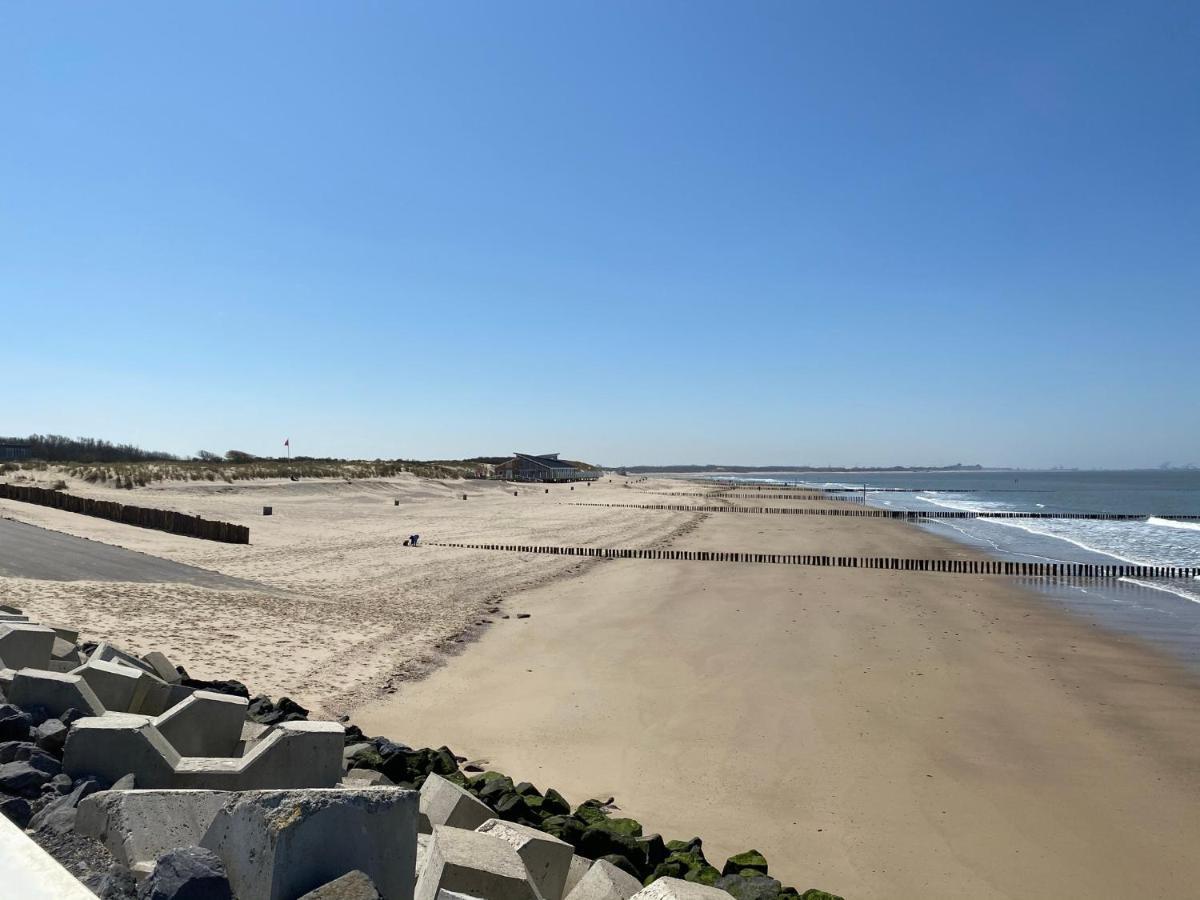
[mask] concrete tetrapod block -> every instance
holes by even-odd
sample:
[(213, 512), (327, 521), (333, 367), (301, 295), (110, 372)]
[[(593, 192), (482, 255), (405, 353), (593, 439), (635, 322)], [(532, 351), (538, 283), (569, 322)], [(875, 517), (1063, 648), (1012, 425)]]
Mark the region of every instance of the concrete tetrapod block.
[(344, 728), (336, 722), (316, 722), (298, 721), (281, 724), (239, 758), (183, 757), (176, 767), (174, 786), (180, 788), (203, 788), (237, 790), (305, 788), (333, 788), (341, 779), (341, 748), (344, 742)]
[(435, 773), (430, 773), (420, 789), (420, 808), (421, 812), (420, 831), (427, 834), (432, 833), (433, 826), (441, 825), (468, 830), (474, 830), (495, 817), (495, 812), (466, 790)]
[(642, 890), (642, 884), (634, 877), (603, 860), (599, 860), (592, 864), (579, 882), (567, 896), (568, 900), (629, 900)]
[(75, 828), (79, 833), (102, 841), (116, 860), (140, 875), (148, 874), (159, 856), (174, 848), (199, 845), (219, 811), (232, 796), (228, 792), (199, 790), (130, 790), (100, 792), (87, 797), (79, 804)]
[(75, 644), (56, 636), (52, 649), (52, 655), (48, 666), (49, 670), (59, 672), (70, 673), (84, 662)]
[(150, 666), (157, 677), (169, 684), (175, 684), (180, 682), (182, 678), (174, 664), (161, 651), (151, 651), (143, 656), (143, 661)]
[(224, 861), (234, 893), (244, 900), (292, 900), (353, 870), (365, 872), (385, 900), (411, 900), (414, 880), (418, 806), (417, 792), (393, 788), (363, 788), (249, 792), (232, 797), (218, 813), (201, 845), (215, 851)]
[(554, 836), (525, 825), (492, 818), (476, 829), (478, 833), (487, 834), (502, 839), (515, 849), (522, 860), (537, 891), (544, 900), (561, 900), (573, 853), (572, 845)]
[(175, 786), (175, 769), (181, 758), (154, 726), (150, 717), (121, 713), (110, 713), (97, 717), (81, 718), (74, 723), (66, 740), (63, 759), (63, 770), (73, 778), (91, 774), (111, 783), (128, 774), (134, 774), (137, 785), (147, 788), (167, 788)]
[(153, 724), (182, 757), (234, 757), (241, 743), (242, 728), (248, 703), (246, 699), (237, 696), (197, 690), (186, 699), (155, 718)]
[(524, 864), (510, 844), (494, 836), (439, 825), (434, 827), (426, 865), (417, 883), (414, 900), (437, 900), (440, 891), (456, 892), (491, 900), (540, 900)]
[(40, 625), (23, 622), (0, 622), (0, 655), (1, 667), (19, 670), (23, 668), (48, 669), (55, 637), (53, 629)]
[(637, 900), (728, 900), (729, 894), (720, 889), (671, 877), (664, 877), (656, 880), (651, 884), (632, 896)]
[(379, 900), (380, 894), (368, 876), (358, 870), (354, 870), (304, 895), (299, 900)]
[(100, 642), (89, 656), (90, 660), (110, 662), (117, 662), (146, 672), (150, 674), (154, 674), (153, 668), (149, 663), (106, 642)]
[(573, 855), (571, 860), (566, 881), (564, 885), (564, 897), (569, 896), (573, 889), (582, 879), (586, 874), (594, 861), (577, 855)]
[(107, 710), (111, 711), (155, 715), (162, 712), (169, 689), (162, 681), (144, 670), (113, 661), (99, 660), (94, 653), (84, 664), (71, 672), (86, 680)]
[(91, 688), (80, 676), (27, 668), (15, 673), (11, 684), (4, 689), (9, 702), (23, 708), (42, 707), (53, 717), (57, 717), (69, 709), (76, 709), (88, 716), (102, 716), (105, 712), (104, 706)]

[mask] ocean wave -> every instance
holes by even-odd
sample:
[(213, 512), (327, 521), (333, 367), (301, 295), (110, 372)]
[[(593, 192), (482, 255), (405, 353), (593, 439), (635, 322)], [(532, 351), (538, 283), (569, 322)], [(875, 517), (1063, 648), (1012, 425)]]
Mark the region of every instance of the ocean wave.
[(1156, 526), (1195, 531), (1200, 531), (1200, 523), (1175, 521), (1167, 518), (1153, 517), (1148, 518), (1146, 524)]
[(1200, 593), (1191, 591), (1186, 588), (1167, 582), (1154, 582), (1131, 578), (1121, 578), (1120, 581), (1175, 595), (1194, 603), (1200, 604)]

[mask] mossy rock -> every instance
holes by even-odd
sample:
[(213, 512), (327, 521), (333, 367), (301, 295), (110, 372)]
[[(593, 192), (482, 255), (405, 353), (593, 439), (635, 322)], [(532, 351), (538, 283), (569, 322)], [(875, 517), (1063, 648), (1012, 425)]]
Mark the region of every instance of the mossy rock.
[(542, 807), (542, 811), (548, 815), (569, 815), (571, 811), (570, 805), (561, 794), (551, 787), (546, 792), (543, 799)]
[(538, 827), (541, 823), (539, 818), (532, 812), (525, 798), (514, 792), (503, 793), (495, 803), (494, 808), (498, 817), (505, 820)]
[(822, 890), (811, 888), (800, 895), (801, 900), (845, 900), (841, 896), (832, 894)]
[(722, 874), (745, 874), (745, 870), (752, 870), (752, 874), (768, 875), (768, 865), (764, 856), (758, 850), (749, 850), (729, 857), (723, 866)]
[(588, 826), (581, 820), (573, 816), (565, 815), (547, 817), (540, 824), (541, 830), (570, 844), (577, 849)]
[(456, 771), (443, 776), (447, 780), (465, 789), (468, 785), (468, 779), (463, 773)]
[(721, 878), (720, 872), (715, 868), (706, 864), (689, 870), (684, 876), (684, 880), (709, 886), (715, 885), (716, 881)]
[(652, 834), (639, 839), (638, 843), (644, 850), (648, 866), (655, 867), (667, 859), (669, 852), (661, 836), (657, 834)]
[(702, 854), (702, 839), (694, 836), (691, 840), (685, 841), (673, 840), (666, 842), (667, 849), (672, 852), (695, 853)]
[(633, 819), (629, 818), (609, 818), (604, 820), (594, 823), (594, 827), (598, 827), (634, 838), (640, 838), (643, 833), (643, 829), (640, 823)]
[(374, 747), (366, 747), (358, 751), (352, 755), (349, 761), (349, 767), (352, 769), (368, 769), (376, 771), (380, 771), (384, 764), (384, 759)]
[(429, 755), (429, 770), (445, 777), (458, 772), (459, 766), (456, 758), (448, 747), (443, 746)]
[(532, 797), (542, 797), (541, 792), (532, 783), (526, 782), (522, 782), (515, 785), (515, 792), (520, 795), (527, 798)]
[(744, 870), (752, 873), (748, 876), (737, 874), (727, 874), (722, 876), (715, 882), (714, 886), (728, 893), (737, 900), (780, 900), (782, 886), (779, 881), (751, 870)]
[(687, 873), (689, 866), (685, 863), (677, 859), (669, 859), (657, 865), (653, 870), (643, 881), (643, 885), (648, 885), (659, 878), (664, 877), (668, 877), (683, 878)]
[(578, 846), (580, 855), (593, 859), (597, 859), (612, 855), (623, 856), (635, 867), (637, 877), (641, 878), (651, 870), (645, 859), (645, 850), (635, 837), (601, 827), (589, 827), (584, 833)]
[(510, 780), (507, 776), (501, 773), (493, 771), (486, 771), (471, 778), (470, 780), (473, 787), (481, 788), (494, 781), (499, 779)]
[(574, 814), (579, 818), (591, 825), (597, 824), (607, 820), (609, 816), (608, 812), (602, 808), (600, 801), (596, 800), (588, 800), (583, 803), (576, 809)]
[(505, 795), (510, 794), (517, 796), (513, 782), (506, 775), (499, 778), (494, 778), (486, 782), (477, 792), (479, 799), (490, 804), (495, 804)]

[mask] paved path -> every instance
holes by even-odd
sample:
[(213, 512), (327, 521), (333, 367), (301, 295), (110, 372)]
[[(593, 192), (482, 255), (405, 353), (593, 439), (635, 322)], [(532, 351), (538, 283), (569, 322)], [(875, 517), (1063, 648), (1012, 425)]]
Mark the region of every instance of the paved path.
[(267, 586), (99, 542), (88, 540), (22, 523), (0, 519), (0, 576), (60, 581), (80, 580), (158, 583), (182, 583), (211, 588), (236, 588), (275, 591)]

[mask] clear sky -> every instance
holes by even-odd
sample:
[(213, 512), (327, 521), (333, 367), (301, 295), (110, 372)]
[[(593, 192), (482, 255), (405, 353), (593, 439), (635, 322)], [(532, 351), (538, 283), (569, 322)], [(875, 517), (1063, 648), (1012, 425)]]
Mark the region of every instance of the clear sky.
[(229, 449), (321, 455), (425, 458), (545, 450), (604, 463), (1131, 465), (1200, 461), (1200, 3), (1186, 2), (574, 2), (324, 3), (7, 3), (0, 10), (0, 434), (52, 432), (128, 441), (184, 453)]

